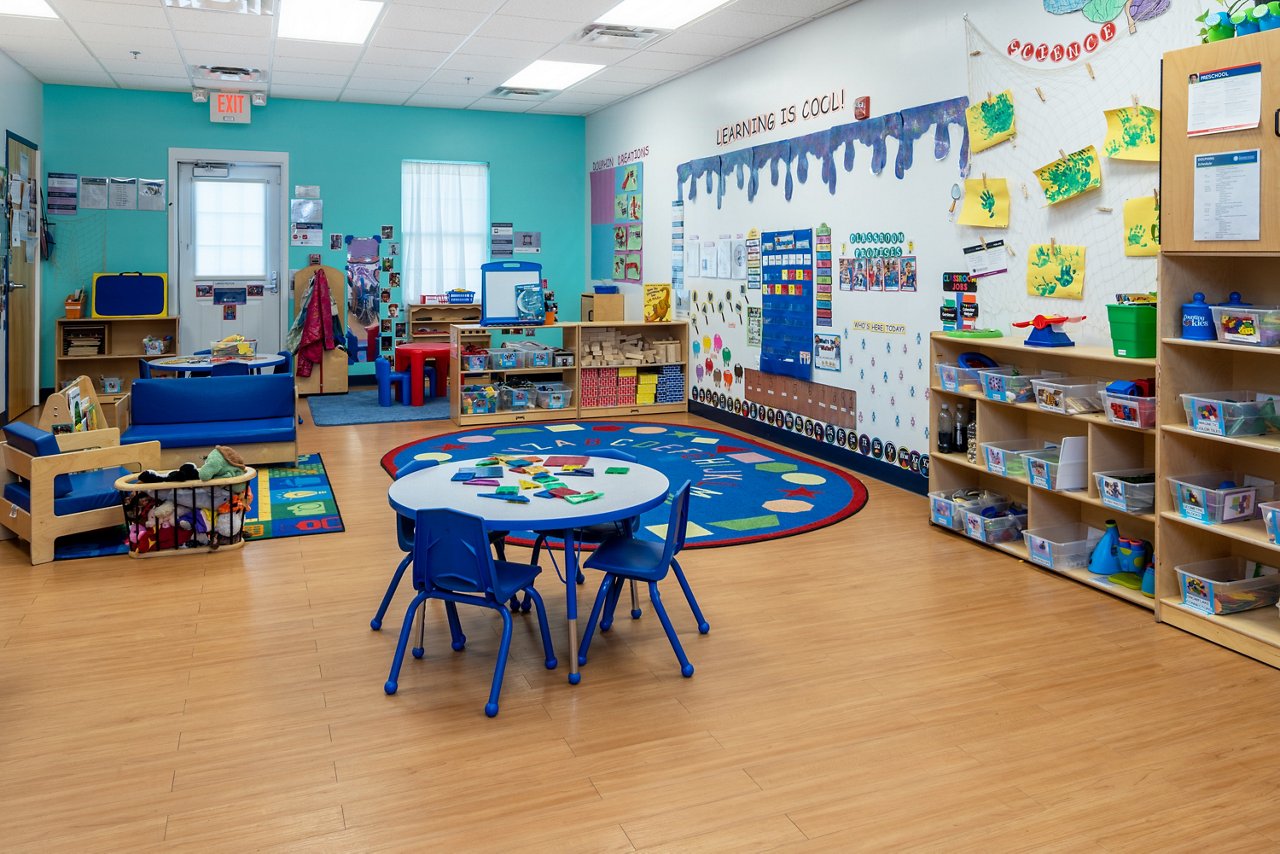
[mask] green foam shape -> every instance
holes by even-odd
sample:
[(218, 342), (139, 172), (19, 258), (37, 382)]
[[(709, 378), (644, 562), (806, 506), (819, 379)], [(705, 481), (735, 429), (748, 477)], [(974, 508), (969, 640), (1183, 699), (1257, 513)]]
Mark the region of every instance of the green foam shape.
[(541, 432), (534, 428), (528, 427), (510, 427), (506, 428), (501, 428), (493, 430), (493, 435), (509, 435)]
[(773, 514), (768, 515), (706, 523), (707, 525), (728, 530), (744, 532), (778, 527), (780, 522), (777, 516)]
[(757, 464), (755, 468), (759, 471), (771, 473), (790, 473), (798, 470), (798, 466), (794, 464), (775, 462), (767, 463)]

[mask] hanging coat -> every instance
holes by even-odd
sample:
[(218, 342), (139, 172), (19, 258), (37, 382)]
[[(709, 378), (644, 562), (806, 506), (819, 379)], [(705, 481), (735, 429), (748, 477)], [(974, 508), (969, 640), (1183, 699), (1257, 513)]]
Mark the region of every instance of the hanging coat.
[(325, 351), (332, 350), (337, 346), (334, 331), (332, 299), (324, 269), (318, 269), (309, 283), (304, 300), (289, 332), (289, 345), (296, 353), (296, 375), (302, 377), (310, 377), (314, 366), (320, 363)]

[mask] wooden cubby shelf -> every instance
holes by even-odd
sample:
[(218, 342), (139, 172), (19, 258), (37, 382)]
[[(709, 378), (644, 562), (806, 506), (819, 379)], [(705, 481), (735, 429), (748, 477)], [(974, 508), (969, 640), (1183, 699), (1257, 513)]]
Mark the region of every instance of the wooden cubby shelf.
[[(1067, 415), (1045, 410), (1034, 402), (1008, 403), (987, 399), (982, 392), (942, 390), (934, 364), (955, 362), (960, 353), (978, 351), (1001, 363), (1016, 366), (1029, 373), (1051, 370), (1065, 376), (1090, 376), (1105, 380), (1145, 378), (1156, 375), (1155, 359), (1121, 359), (1108, 348), (1093, 346), (1045, 349), (1025, 347), (1022, 338), (962, 339), (935, 332), (931, 340), (931, 362), (930, 423), (936, 425), (941, 403), (974, 402), (978, 444), (1005, 439), (1058, 441), (1068, 436), (1085, 436), (1088, 442), (1087, 488), (1075, 491), (1053, 491), (1030, 485), (1026, 479), (988, 472), (982, 458), (970, 463), (965, 452), (939, 454), (934, 435), (930, 459), (930, 492), (979, 487), (999, 492), (1028, 507), (1028, 530), (1081, 523), (1102, 529), (1107, 519), (1118, 519), (1123, 533), (1153, 541), (1157, 520), (1154, 513), (1128, 513), (1103, 505), (1093, 472), (1154, 467), (1157, 430), (1110, 423), (1103, 412)], [(1022, 560), (1038, 570), (1060, 575), (1149, 610), (1155, 607), (1153, 599), (1082, 569), (1060, 568), (1050, 569), (1030, 561), (1024, 539), (992, 545), (995, 549)]]

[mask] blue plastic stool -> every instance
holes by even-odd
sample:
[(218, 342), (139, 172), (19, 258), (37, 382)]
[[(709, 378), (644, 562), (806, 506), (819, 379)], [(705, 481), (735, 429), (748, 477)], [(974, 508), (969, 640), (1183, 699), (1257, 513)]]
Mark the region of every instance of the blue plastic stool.
[(436, 393), (437, 388), (437, 377), (435, 368), (431, 365), (424, 365), (423, 371), (424, 381), (424, 396), (427, 398), (433, 397)]
[(379, 357), (375, 362), (375, 376), (378, 388), (379, 406), (389, 407), (393, 403), (392, 383), (399, 385), (399, 398), (401, 402), (407, 402), (410, 398), (410, 385), (411, 379), (409, 373), (392, 371), (390, 363), (385, 357)]

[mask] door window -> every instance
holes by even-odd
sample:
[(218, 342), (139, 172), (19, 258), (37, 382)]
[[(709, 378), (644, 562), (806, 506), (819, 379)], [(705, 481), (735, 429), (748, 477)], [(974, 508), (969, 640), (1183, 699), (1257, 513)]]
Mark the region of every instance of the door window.
[(267, 187), (265, 183), (254, 181), (193, 181), (193, 235), (194, 273), (197, 278), (265, 277), (267, 272)]

